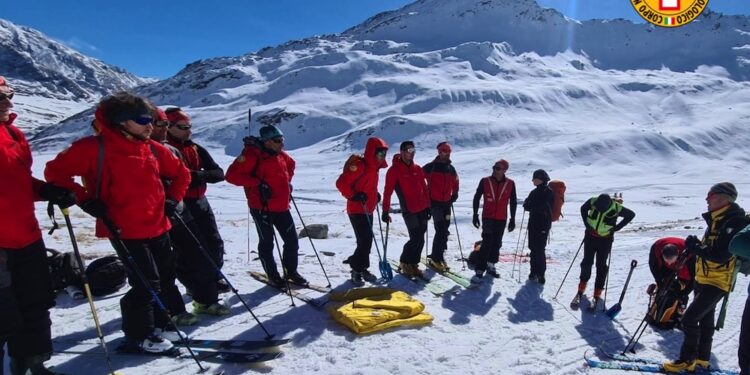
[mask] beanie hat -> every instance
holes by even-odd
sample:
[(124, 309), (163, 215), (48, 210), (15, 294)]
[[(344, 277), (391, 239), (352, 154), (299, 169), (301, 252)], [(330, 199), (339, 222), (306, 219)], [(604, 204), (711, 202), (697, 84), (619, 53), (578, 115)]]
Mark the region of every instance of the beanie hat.
[(499, 159), (493, 166), (493, 168), (497, 167), (506, 169), (506, 171), (509, 167), (509, 163), (505, 160), (503, 159)]
[(157, 121), (168, 121), (168, 117), (164, 110), (163, 110), (160, 108), (156, 107), (154, 113), (154, 120)]
[(280, 129), (273, 125), (268, 125), (261, 128), (259, 132), (260, 140), (264, 142), (274, 138), (280, 137), (284, 136)]
[(732, 183), (728, 182), (722, 182), (714, 185), (710, 188), (709, 193), (723, 195), (728, 201), (733, 202), (735, 201), (738, 195), (736, 188)]
[(550, 181), (550, 178), (546, 171), (543, 170), (543, 169), (539, 169), (535, 171), (534, 170), (532, 179), (538, 179), (546, 183)]
[(449, 143), (447, 142), (442, 142), (437, 145), (437, 149), (439, 153), (448, 153), (448, 154), (452, 152), (452, 149)]
[(597, 211), (602, 212), (606, 211), (610, 206), (612, 202), (612, 201), (611, 197), (607, 194), (600, 194), (596, 199), (594, 204)]
[(167, 119), (173, 124), (177, 122), (182, 120), (190, 122), (190, 117), (179, 107), (166, 108), (165, 112)]
[(405, 151), (410, 148), (415, 148), (415, 145), (413, 141), (408, 140), (403, 142), (400, 145), (400, 151)]

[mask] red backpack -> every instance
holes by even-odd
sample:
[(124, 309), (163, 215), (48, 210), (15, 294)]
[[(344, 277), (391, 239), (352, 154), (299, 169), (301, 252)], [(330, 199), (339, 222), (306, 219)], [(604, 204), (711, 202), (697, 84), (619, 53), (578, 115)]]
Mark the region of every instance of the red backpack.
[(558, 221), (562, 216), (562, 207), (564, 203), (564, 197), (566, 189), (566, 186), (564, 182), (560, 180), (551, 180), (548, 185), (554, 193), (554, 201), (551, 212), (552, 212), (551, 217), (552, 221)]

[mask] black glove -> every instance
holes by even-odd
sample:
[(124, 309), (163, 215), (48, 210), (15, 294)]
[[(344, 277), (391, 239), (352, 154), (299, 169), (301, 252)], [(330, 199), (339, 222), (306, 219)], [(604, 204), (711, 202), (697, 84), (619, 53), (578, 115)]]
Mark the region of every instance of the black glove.
[(167, 198), (165, 201), (164, 206), (164, 211), (166, 216), (169, 217), (173, 217), (176, 211), (179, 202), (176, 201), (172, 199)]
[(272, 197), (272, 191), (270, 186), (264, 182), (262, 182), (259, 186), (259, 190), (261, 198), (262, 201), (266, 201)]
[(451, 196), (450, 201), (451, 203), (455, 203), (456, 202), (458, 198), (458, 194), (456, 193), (455, 193)]
[(508, 232), (513, 232), (515, 228), (515, 222), (514, 218), (511, 218), (508, 224)]
[(380, 193), (378, 192), (376, 192), (377, 198), (377, 199), (376, 203), (380, 203), (382, 198)]
[(657, 284), (653, 283), (647, 287), (647, 294), (650, 295), (655, 295), (658, 289), (658, 288)]
[(190, 185), (189, 183), (189, 188), (193, 188), (202, 185), (206, 183), (205, 175), (205, 171), (195, 170), (191, 170), (190, 172), (191, 178)]
[(481, 225), (480, 221), (479, 216), (476, 212), (473, 216), (472, 222), (475, 228), (480, 228)]
[(388, 212), (386, 211), (385, 210), (382, 214), (382, 221), (388, 223), (390, 223), (392, 221)]
[(83, 211), (96, 218), (102, 219), (106, 218), (107, 210), (106, 206), (102, 200), (98, 199), (91, 199), (83, 202), (78, 205)]
[(687, 237), (686, 237), (685, 241), (686, 247), (687, 252), (692, 255), (699, 253), (701, 249), (701, 243), (700, 239), (696, 236), (695, 235), (691, 235)]
[(289, 185), (290, 194), (294, 192), (293, 191), (294, 189), (292, 184), (290, 182)]
[(65, 188), (59, 187), (50, 183), (44, 183), (41, 187), (39, 191), (39, 195), (45, 200), (57, 205), (61, 208), (67, 208), (76, 204), (76, 197), (73, 191), (69, 190)]
[(351, 200), (359, 202), (364, 203), (367, 201), (367, 194), (363, 192), (357, 192), (351, 199)]

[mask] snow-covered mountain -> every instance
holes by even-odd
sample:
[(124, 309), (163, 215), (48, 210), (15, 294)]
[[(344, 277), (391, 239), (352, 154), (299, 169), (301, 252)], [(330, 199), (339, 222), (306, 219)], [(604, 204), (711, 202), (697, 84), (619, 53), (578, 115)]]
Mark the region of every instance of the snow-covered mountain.
[(18, 94), (14, 101), (15, 109), (20, 116), (18, 125), (33, 132), (34, 128), (42, 124), (54, 124), (89, 107), (102, 96), (117, 90), (124, 89), (154, 81), (138, 77), (122, 69), (84, 55), (51, 39), (39, 31), (0, 19), (0, 73), (8, 78)]
[[(621, 163), (651, 165), (659, 163), (670, 169), (686, 158), (748, 160), (740, 151), (750, 140), (741, 129), (750, 111), (743, 53), (750, 41), (748, 18), (708, 12), (688, 27), (666, 30), (622, 20), (577, 22), (531, 1), (483, 0), (421, 0), (396, 11), (380, 14), (341, 34), (309, 38), (238, 57), (207, 59), (189, 65), (175, 76), (143, 87), (138, 91), (158, 104), (180, 105), (193, 115), (197, 138), (226, 147), (228, 154), (237, 154), (247, 130), (247, 107), (254, 108), (253, 132), (263, 123), (277, 123), (287, 135), (287, 148), (294, 149), (314, 145), (321, 151), (359, 149), (371, 133), (384, 137), (390, 144), (410, 138), (431, 148), (438, 140), (449, 139), (460, 148), (502, 147), (505, 152), (534, 148), (540, 150), (533, 164), (577, 163), (590, 166), (607, 158)], [(88, 132), (89, 115), (81, 115), (35, 137), (37, 147), (57, 147)]]

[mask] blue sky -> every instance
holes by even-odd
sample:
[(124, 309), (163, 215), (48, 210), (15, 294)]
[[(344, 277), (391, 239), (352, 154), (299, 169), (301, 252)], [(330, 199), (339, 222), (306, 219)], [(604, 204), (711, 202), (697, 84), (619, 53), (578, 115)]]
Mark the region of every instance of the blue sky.
[[(32, 27), (59, 41), (84, 53), (142, 76), (164, 78), (173, 75), (186, 65), (198, 59), (222, 56), (236, 56), (268, 46), (278, 45), (287, 41), (316, 35), (340, 32), (382, 11), (396, 9), (411, 2), (407, 0), (222, 0), (205, 1), (185, 0), (181, 1), (155, 0), (105, 1), (85, 0), (29, 0), (24, 2), (18, 1), (0, 1), (0, 17), (21, 25)], [(556, 8), (570, 17), (582, 20), (593, 18), (615, 18), (638, 19), (628, 0), (537, 0), (541, 5)], [(727, 14), (750, 14), (750, 0), (711, 0), (708, 7)]]

